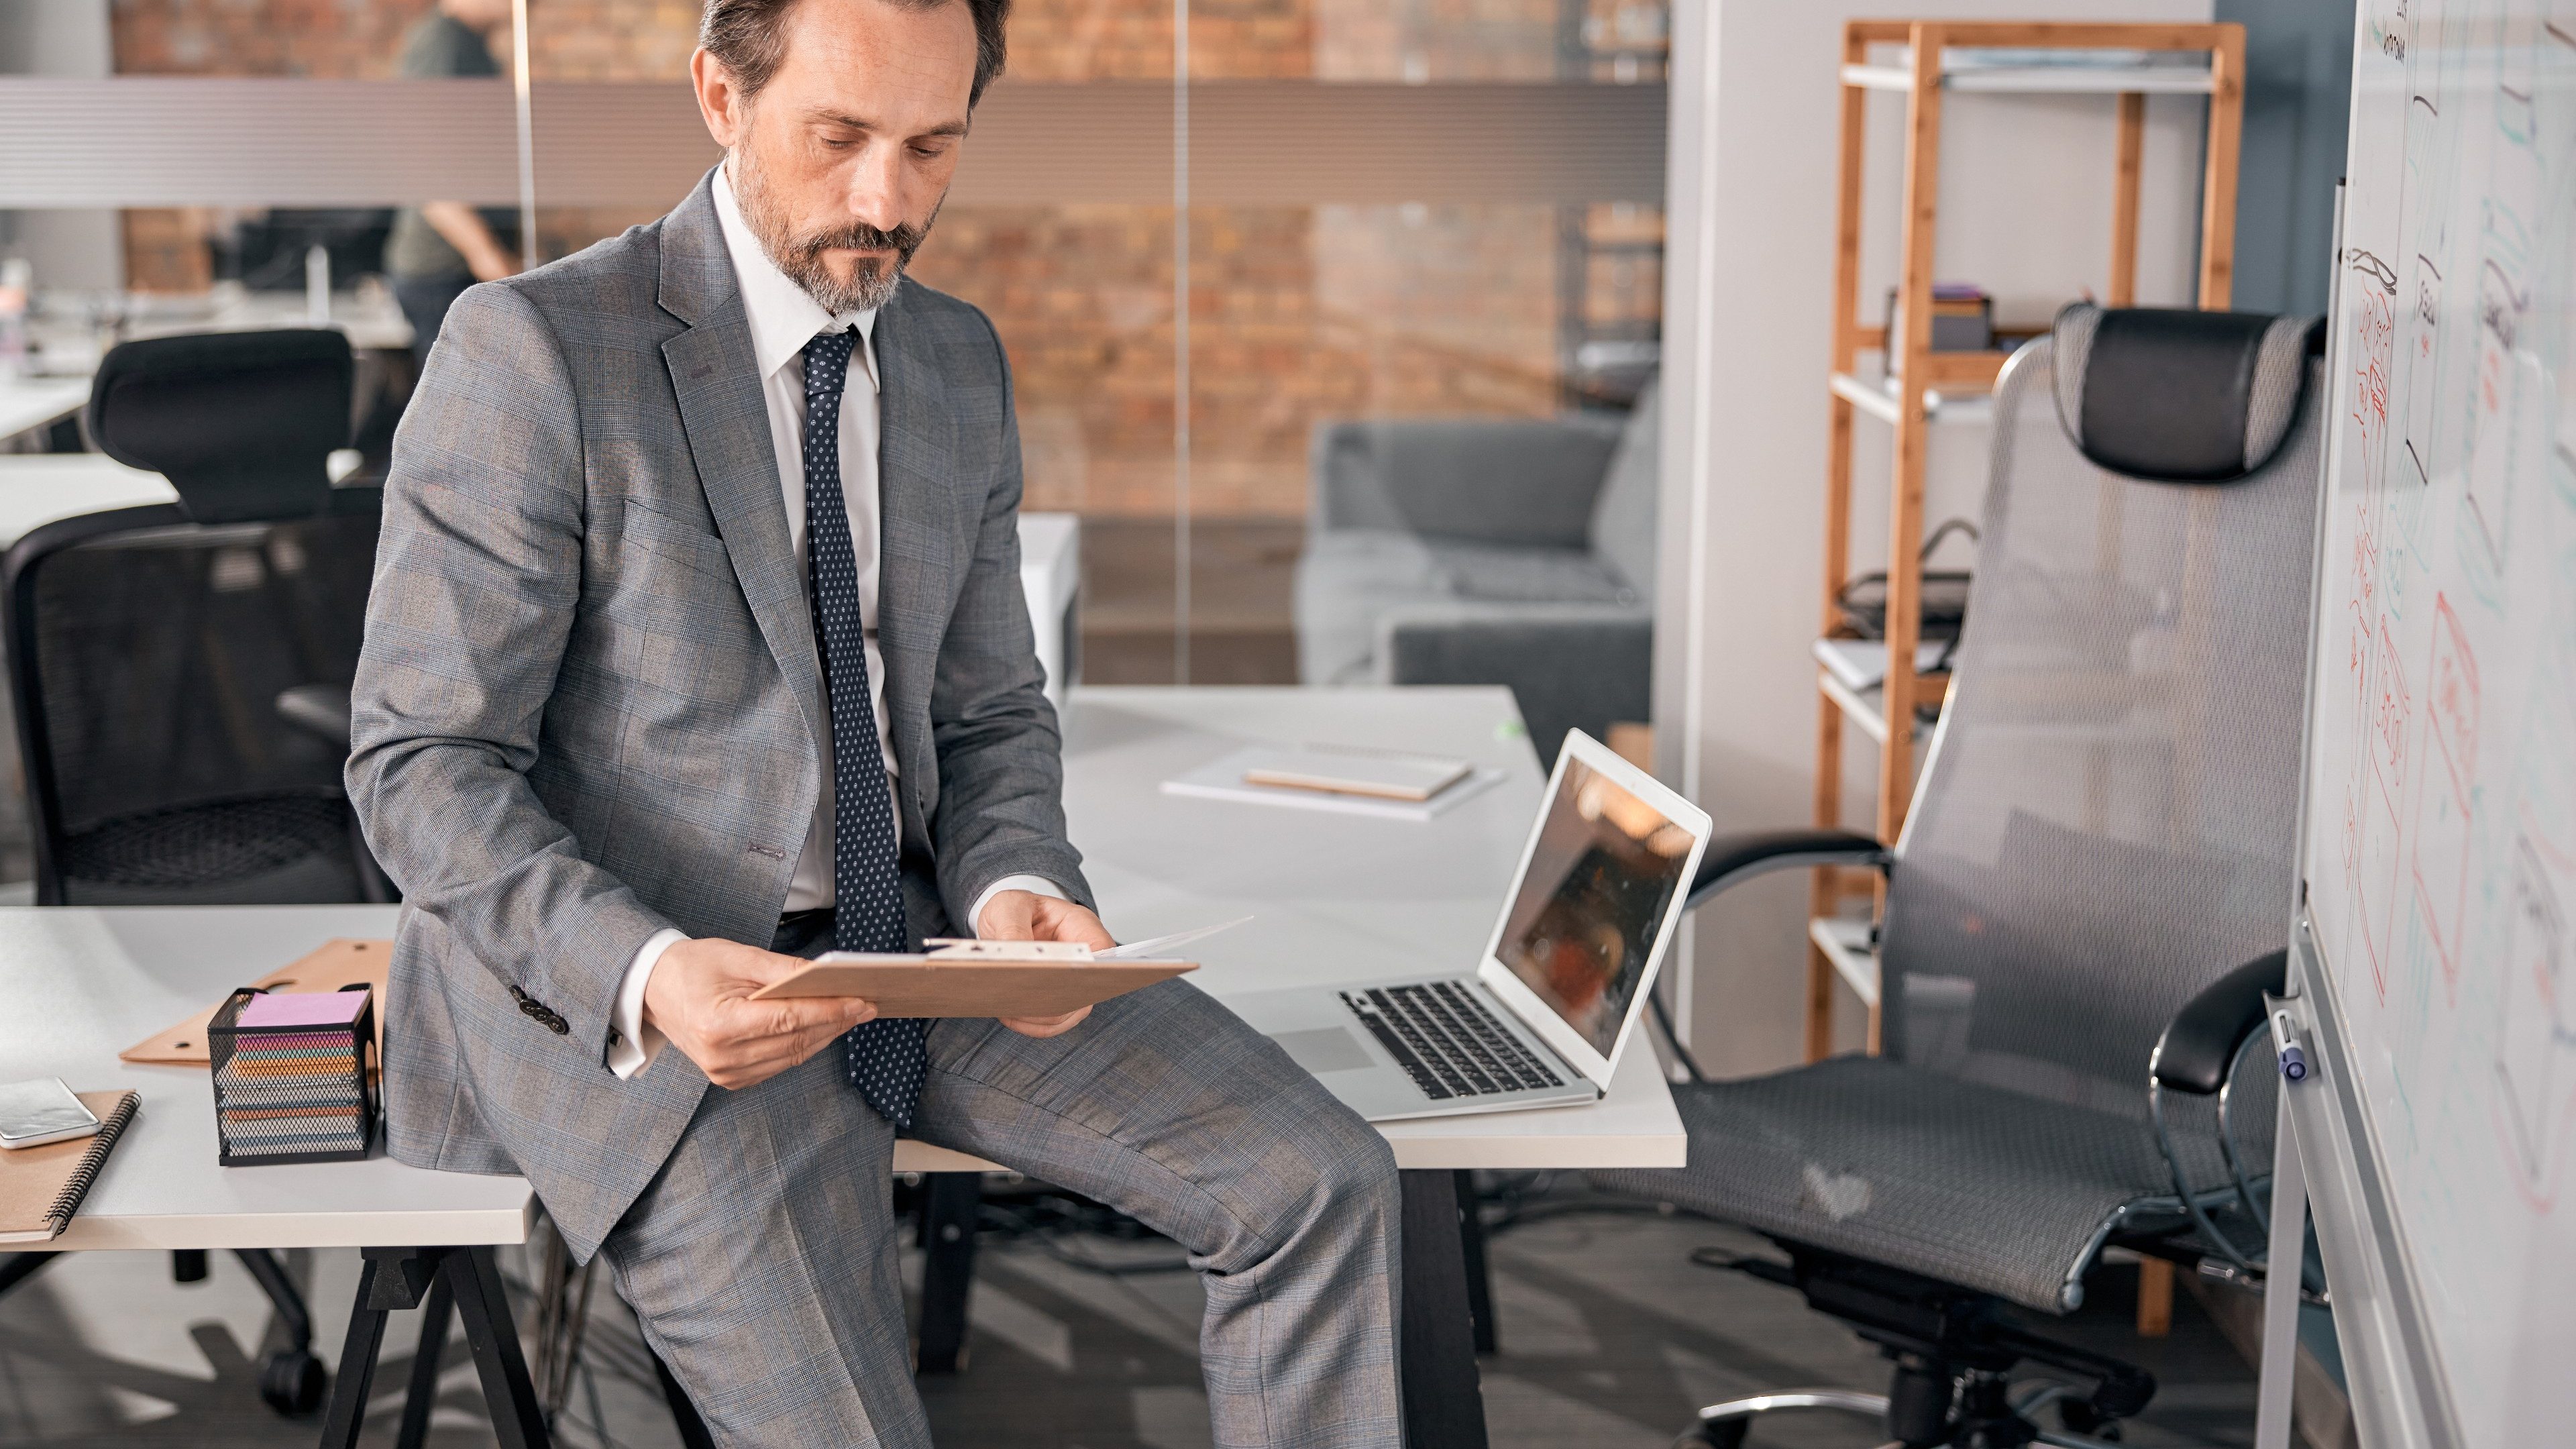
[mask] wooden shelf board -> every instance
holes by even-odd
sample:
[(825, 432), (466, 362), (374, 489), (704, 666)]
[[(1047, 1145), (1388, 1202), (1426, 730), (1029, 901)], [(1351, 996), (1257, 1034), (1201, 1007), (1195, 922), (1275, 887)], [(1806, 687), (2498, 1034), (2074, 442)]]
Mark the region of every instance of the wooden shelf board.
[[(2208, 66), (2159, 65), (2155, 66), (1969, 66), (1944, 67), (1942, 88), (1965, 93), (2080, 94), (2211, 94), (2214, 85)], [(1844, 85), (1877, 91), (1906, 92), (1912, 88), (1911, 64), (1902, 61), (1888, 64), (1846, 64), (1840, 70)]]
[(1875, 1009), (1880, 997), (1879, 960), (1869, 938), (1872, 927), (1870, 921), (1841, 917), (1820, 917), (1811, 919), (1809, 933), (1811, 941), (1833, 966), (1837, 974), (1864, 1003)]
[[(1816, 676), (1819, 690), (1831, 700), (1866, 734), (1883, 747), (1888, 743), (1887, 724), (1883, 711), (1883, 690), (1877, 686), (1865, 691), (1855, 691), (1820, 666)], [(1945, 698), (1950, 680), (1948, 673), (1929, 673), (1917, 676), (1918, 697), (1926, 703)]]
[[(1839, 371), (1830, 376), (1829, 385), (1833, 393), (1852, 403), (1855, 408), (1894, 427), (1902, 414), (1898, 397), (1883, 383)], [(1925, 404), (1926, 417), (1937, 422), (1984, 423), (1992, 417), (1991, 397), (1979, 391), (1942, 391), (1927, 388)]]
[(1923, 382), (1927, 388), (1992, 392), (2011, 353), (1999, 350), (1984, 350), (1972, 352), (1933, 352), (1923, 359)]

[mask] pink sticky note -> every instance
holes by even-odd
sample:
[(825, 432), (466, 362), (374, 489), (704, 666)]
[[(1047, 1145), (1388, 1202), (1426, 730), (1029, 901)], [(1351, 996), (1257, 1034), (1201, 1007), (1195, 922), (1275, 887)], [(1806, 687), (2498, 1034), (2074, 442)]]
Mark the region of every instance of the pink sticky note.
[(235, 1023), (244, 1027), (274, 1027), (344, 1025), (352, 1024), (372, 994), (366, 991), (338, 991), (317, 993), (264, 993), (243, 1004)]

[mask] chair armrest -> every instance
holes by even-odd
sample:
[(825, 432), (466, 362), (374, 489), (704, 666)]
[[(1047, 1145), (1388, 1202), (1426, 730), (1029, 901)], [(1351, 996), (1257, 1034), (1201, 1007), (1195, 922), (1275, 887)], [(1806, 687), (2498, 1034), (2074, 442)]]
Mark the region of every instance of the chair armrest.
[(286, 721), (345, 751), (350, 743), (351, 693), (349, 685), (317, 684), (293, 686), (281, 692), (274, 702), (277, 713)]
[(1618, 419), (1575, 416), (1561, 419), (1485, 418), (1326, 421), (1315, 426), (1310, 441), (1311, 517), (1315, 529), (1377, 529), (1500, 545), (1581, 549), (1589, 545), (1592, 512), (1620, 434)]
[(2287, 949), (2271, 952), (2238, 968), (2208, 986), (2176, 1012), (2159, 1039), (2150, 1064), (2151, 1079), (2159, 1087), (2201, 1096), (2216, 1094), (2225, 1084), (2233, 1063), (2248, 1036), (2262, 1028), (2265, 1017), (2264, 994), (2278, 995), (2285, 988)]
[(1724, 890), (1756, 876), (1783, 869), (1841, 866), (1887, 869), (1893, 859), (1889, 850), (1873, 837), (1852, 832), (1817, 829), (1786, 829), (1735, 834), (1714, 838), (1705, 851), (1686, 904), (1694, 908)]

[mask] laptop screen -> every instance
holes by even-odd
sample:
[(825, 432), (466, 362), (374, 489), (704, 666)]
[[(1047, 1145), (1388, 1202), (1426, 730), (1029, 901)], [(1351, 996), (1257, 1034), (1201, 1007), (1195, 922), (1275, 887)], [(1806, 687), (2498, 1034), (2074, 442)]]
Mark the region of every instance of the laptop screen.
[(1583, 1039), (1607, 1057), (1616, 1043), (1695, 845), (1692, 832), (1581, 758), (1568, 757), (1559, 787), (1551, 792), (1516, 895), (1503, 921), (1496, 949), (1498, 959)]

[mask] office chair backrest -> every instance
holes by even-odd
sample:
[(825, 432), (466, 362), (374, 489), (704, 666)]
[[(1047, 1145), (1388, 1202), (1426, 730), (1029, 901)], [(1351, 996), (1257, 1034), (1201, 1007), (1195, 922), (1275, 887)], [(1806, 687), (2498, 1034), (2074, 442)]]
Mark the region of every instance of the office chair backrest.
[(349, 436), (354, 367), (346, 336), (332, 330), (283, 330), (174, 336), (120, 344), (101, 363), (87, 412), (88, 431), (102, 451), (122, 463), (168, 476), (190, 518), (202, 523), (312, 516), (330, 505), (327, 459)]
[(2283, 943), (2289, 918), (2313, 534), (2321, 482), (2319, 323), (2237, 314), (2097, 308), (2073, 306), (2011, 361), (1997, 389), (1983, 539), (1952, 691), (1891, 879), (1883, 942), (1886, 1050), (1915, 1064), (2051, 1098), (2136, 1116), (2154, 1038), (2184, 1000), (2222, 973)]
[(105, 359), (90, 409), (91, 432), (123, 462), (167, 470), (184, 501), (72, 517), (28, 533), (0, 559), (0, 604), (5, 602), (10, 675), (35, 839), (38, 901), (49, 904), (355, 901), (374, 888), (340, 784), (344, 753), (280, 717), (276, 698), (289, 687), (351, 680), (361, 639), (381, 501), (375, 488), (331, 488), (321, 461), (348, 428), (348, 348), (335, 334), (237, 334), (126, 344)]

